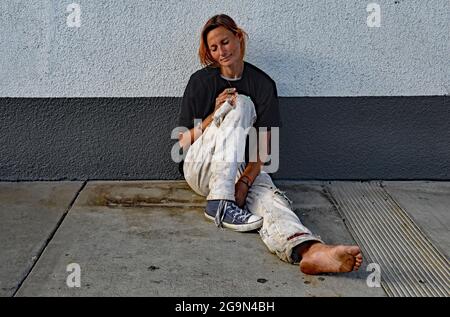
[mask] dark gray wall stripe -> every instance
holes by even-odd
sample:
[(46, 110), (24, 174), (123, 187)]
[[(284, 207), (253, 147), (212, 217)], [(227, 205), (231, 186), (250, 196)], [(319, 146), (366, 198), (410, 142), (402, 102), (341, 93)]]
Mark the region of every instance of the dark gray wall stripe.
[[(171, 161), (170, 150), (175, 141), (170, 139), (170, 132), (176, 125), (181, 98), (169, 97), (151, 97), (147, 98), (0, 98), (0, 180), (61, 180), (110, 179), (180, 179), (177, 165)], [(425, 179), (450, 180), (450, 106), (448, 96), (424, 96), (420, 97), (300, 97), (280, 98), (281, 114), (284, 126), (281, 131), (281, 155), (280, 170), (273, 176), (278, 179)]]

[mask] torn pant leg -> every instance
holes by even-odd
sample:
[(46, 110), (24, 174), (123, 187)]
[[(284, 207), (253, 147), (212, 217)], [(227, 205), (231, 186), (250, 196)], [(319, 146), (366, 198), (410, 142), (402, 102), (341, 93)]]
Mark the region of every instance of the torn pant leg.
[(292, 209), (292, 203), (285, 193), (277, 188), (272, 181), (270, 176), (266, 172), (262, 171), (255, 180), (248, 193), (246, 204), (248, 208), (253, 214), (264, 217), (263, 225), (259, 233), (263, 241), (271, 252), (276, 254), (282, 260), (291, 263), (298, 263), (300, 259), (296, 255), (292, 256), (292, 252), (293, 248), (307, 241), (314, 241), (323, 242), (320, 238), (312, 233), (308, 228), (303, 225), (298, 217)]

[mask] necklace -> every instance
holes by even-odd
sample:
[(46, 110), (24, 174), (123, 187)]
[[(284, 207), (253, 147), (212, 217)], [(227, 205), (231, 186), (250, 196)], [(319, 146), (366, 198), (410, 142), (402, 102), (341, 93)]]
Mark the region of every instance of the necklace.
[(235, 89), (231, 83), (231, 82), (235, 82), (240, 80), (242, 77), (244, 72), (245, 64), (241, 71), (240, 76), (236, 76), (232, 78), (230, 77), (228, 77), (219, 72), (220, 76), (228, 83), (229, 88), (225, 89), (227, 90), (228, 98), (231, 98), (231, 96), (233, 93), (233, 92)]
[(229, 85), (230, 88), (234, 88), (233, 87), (230, 82), (229, 80), (226, 80)]
[(227, 82), (230, 88), (234, 88), (230, 81), (236, 81), (241, 79), (242, 77), (243, 76), (239, 77), (231, 78), (225, 76), (221, 74), (220, 76)]

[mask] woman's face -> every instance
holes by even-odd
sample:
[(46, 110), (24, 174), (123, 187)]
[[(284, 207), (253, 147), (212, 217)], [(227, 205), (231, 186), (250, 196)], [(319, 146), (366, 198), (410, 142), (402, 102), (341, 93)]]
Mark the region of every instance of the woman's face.
[(207, 35), (207, 44), (211, 54), (214, 60), (221, 66), (230, 66), (236, 63), (242, 62), (241, 57), (240, 40), (238, 36), (233, 34), (232, 32), (225, 28), (221, 26), (210, 31)]

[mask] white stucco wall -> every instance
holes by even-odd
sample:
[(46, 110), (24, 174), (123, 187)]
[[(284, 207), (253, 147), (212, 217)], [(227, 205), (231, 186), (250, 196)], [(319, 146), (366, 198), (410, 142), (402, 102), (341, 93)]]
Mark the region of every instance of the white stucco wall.
[[(217, 13), (229, 13), (250, 35), (246, 60), (265, 70), (277, 83), (280, 96), (350, 96), (447, 95), (450, 89), (449, 78), (449, 24), (450, 0), (378, 0), (374, 1), (352, 0), (318, 0), (314, 1), (268, 0), (219, 0), (156, 1), (152, 0), (73, 0), (69, 1), (43, 0), (0, 0), (0, 97), (100, 97), (181, 96), (189, 75), (200, 67), (196, 54), (200, 30), (209, 17)], [(73, 2), (81, 6), (81, 27), (68, 28), (66, 6)], [(370, 3), (378, 3), (381, 9), (381, 27), (368, 27), (366, 7)]]

